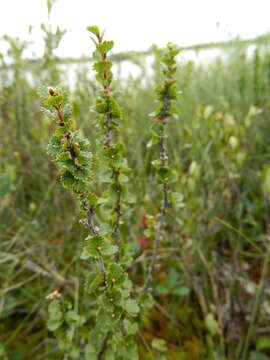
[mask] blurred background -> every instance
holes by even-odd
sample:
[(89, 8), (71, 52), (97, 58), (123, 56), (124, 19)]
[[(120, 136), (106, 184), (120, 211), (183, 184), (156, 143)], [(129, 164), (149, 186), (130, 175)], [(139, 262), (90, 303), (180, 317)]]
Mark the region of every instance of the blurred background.
[[(248, 1), (240, 0), (236, 2), (232, 0), (224, 1), (206, 0), (202, 2), (193, 0), (184, 3), (177, 0), (170, 0), (166, 2), (150, 0), (146, 2), (142, 0), (130, 1), (116, 0), (112, 2), (104, 0), (96, 1), (77, 0), (76, 2), (63, 0), (51, 1), (55, 4), (51, 12), (51, 23), (53, 28), (59, 27), (68, 31), (56, 51), (58, 56), (78, 56), (82, 55), (89, 56), (90, 50), (89, 36), (85, 30), (89, 23), (98, 23), (101, 29), (105, 29), (110, 37), (115, 39), (115, 52), (148, 50), (154, 43), (161, 47), (169, 41), (173, 42), (181, 46), (188, 46), (196, 44), (229, 40), (233, 37), (252, 38), (265, 33), (269, 31), (269, 21), (268, 17), (269, 5), (268, 0)], [(0, 36), (6, 34), (17, 36), (22, 40), (30, 39), (33, 45), (27, 50), (41, 56), (44, 48), (40, 23), (46, 23), (48, 18), (46, 0), (29, 0), (25, 1), (9, 0), (1, 3), (0, 26)], [(31, 27), (31, 36), (29, 36), (29, 27)]]
[(269, 208), (270, 192), (270, 27), (269, 22), (270, 4), (268, 0), (244, 1), (133, 1), (1, 0), (0, 8), (0, 359), (62, 359), (55, 340), (45, 325), (48, 317), (46, 295), (57, 288), (83, 313), (89, 308), (87, 321), (90, 327), (94, 314), (91, 310), (91, 299), (83, 287), (90, 265), (80, 261), (81, 245), (85, 235), (77, 220), (81, 217), (76, 202), (59, 184), (57, 170), (46, 153), (46, 147), (52, 131), (50, 121), (41, 114), (39, 101), (36, 91), (39, 86), (62, 83), (70, 90), (74, 121), (90, 140), (95, 138), (94, 115), (89, 111), (98, 90), (93, 75), (91, 54), (94, 49), (85, 27), (93, 23), (106, 30), (104, 38), (116, 41), (112, 56), (116, 96), (122, 107), (124, 116), (117, 135), (125, 144), (128, 161), (134, 174), (130, 188), (133, 192), (135, 205), (125, 218), (122, 235), (130, 243), (137, 261), (129, 272), (134, 284), (141, 285), (145, 269), (151, 255), (151, 242), (143, 233), (146, 214), (158, 214), (160, 197), (151, 162), (156, 156), (155, 150), (146, 146), (151, 137), (149, 114), (156, 108), (154, 87), (163, 79), (159, 61), (165, 46), (170, 40), (179, 46), (177, 78), (181, 94), (177, 104), (179, 116), (168, 123), (168, 148), (170, 162), (178, 170), (179, 178), (173, 189), (184, 195), (176, 212), (169, 211), (166, 229), (167, 236), (160, 249), (154, 296), (155, 306), (150, 319), (142, 319), (143, 328), (137, 340), (141, 359), (157, 359), (155, 350), (149, 351), (148, 345), (155, 336), (166, 340), (168, 360), (227, 359), (270, 360)]

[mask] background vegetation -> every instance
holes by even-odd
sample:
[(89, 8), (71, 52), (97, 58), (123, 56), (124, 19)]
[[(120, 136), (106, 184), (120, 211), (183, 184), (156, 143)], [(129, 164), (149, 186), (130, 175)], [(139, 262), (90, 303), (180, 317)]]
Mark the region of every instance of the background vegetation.
[[(269, 223), (270, 175), (270, 57), (269, 44), (257, 40), (256, 45), (237, 41), (223, 47), (217, 60), (204, 64), (180, 61), (176, 77), (182, 93), (178, 101), (179, 117), (169, 123), (168, 149), (170, 162), (178, 169), (179, 177), (174, 190), (184, 194), (177, 213), (169, 213), (166, 228), (167, 236), (160, 249), (154, 287), (155, 305), (151, 317), (142, 319), (143, 327), (137, 337), (141, 359), (156, 359), (158, 355), (150, 345), (153, 337), (167, 340), (167, 359), (218, 359), (221, 347), (225, 359), (270, 359)], [(9, 59), (1, 57), (0, 82), (0, 336), (0, 359), (59, 359), (55, 340), (48, 331), (46, 324), (48, 317), (46, 295), (57, 288), (73, 303), (79, 312), (88, 311), (88, 320), (91, 325), (91, 298), (82, 288), (90, 268), (80, 260), (83, 230), (78, 222), (79, 210), (73, 198), (61, 188), (56, 170), (45, 151), (51, 131), (50, 122), (41, 113), (36, 89), (42, 84), (54, 85), (60, 82), (71, 88), (73, 112), (77, 125), (91, 141), (95, 136), (94, 115), (90, 110), (96, 93), (96, 84), (90, 74), (90, 63), (81, 63), (72, 78), (68, 74), (69, 68), (62, 65), (53, 53), (65, 33), (59, 29), (54, 33), (48, 24), (43, 26), (45, 45), (44, 55), (41, 61), (30, 62), (23, 57), (27, 44), (16, 39), (5, 37), (9, 45)], [(157, 156), (147, 144), (151, 138), (149, 113), (155, 108), (154, 86), (161, 80), (160, 50), (154, 47), (149, 52), (154, 60), (150, 70), (144, 54), (126, 54), (115, 57), (119, 64), (114, 69), (115, 76), (114, 85), (119, 90), (117, 98), (123, 110), (124, 118), (119, 129), (119, 138), (126, 144), (128, 162), (134, 173), (129, 184), (134, 196), (134, 206), (128, 214), (128, 227), (122, 229), (135, 252), (135, 262), (130, 267), (130, 276), (137, 285), (142, 285), (144, 272), (151, 256), (151, 242), (145, 234), (145, 214), (155, 214), (159, 211), (160, 193), (155, 181), (151, 161)], [(122, 58), (128, 59), (139, 67), (139, 76), (121, 77)]]

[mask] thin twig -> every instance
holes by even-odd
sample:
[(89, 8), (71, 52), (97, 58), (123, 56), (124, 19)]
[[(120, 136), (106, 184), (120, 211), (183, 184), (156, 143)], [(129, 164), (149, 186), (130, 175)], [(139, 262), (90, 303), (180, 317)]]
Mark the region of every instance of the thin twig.
[(108, 332), (105, 337), (102, 343), (100, 351), (99, 351), (97, 359), (100, 360), (102, 360), (103, 356), (104, 353), (107, 348), (107, 343), (109, 339), (111, 333), (109, 332)]
[(118, 250), (116, 253), (114, 258), (115, 262), (118, 262), (119, 258), (120, 250), (120, 231), (119, 226), (120, 228), (121, 209), (121, 193), (119, 179), (119, 172), (115, 171), (114, 172), (115, 182), (117, 186), (117, 197), (115, 209), (116, 215), (115, 231), (114, 232), (115, 240), (115, 244), (118, 248)]
[(217, 316), (218, 322), (218, 331), (220, 339), (224, 338), (223, 337), (223, 326), (222, 311), (220, 303), (219, 298), (218, 286), (216, 282), (215, 277), (209, 266), (205, 257), (202, 251), (198, 250), (199, 255), (206, 269), (209, 276), (212, 290), (212, 294), (215, 302)]
[[(87, 213), (88, 221), (87, 223), (88, 227), (94, 236), (97, 236), (98, 234), (99, 233), (97, 228), (93, 225), (93, 221), (92, 221), (94, 214), (94, 209), (90, 206), (88, 201), (86, 199), (84, 202), (84, 207)], [(103, 281), (106, 287), (106, 272), (104, 263), (102, 258), (100, 257), (98, 260), (99, 267), (101, 272), (103, 275)]]
[(111, 113), (107, 113), (106, 122), (106, 144), (105, 142), (106, 147), (110, 147), (111, 145)]
[[(165, 181), (162, 188), (163, 196), (162, 202), (161, 211), (159, 215), (159, 222), (157, 227), (156, 234), (154, 241), (154, 246), (151, 264), (148, 269), (148, 274), (142, 291), (147, 291), (147, 290), (151, 291), (152, 278), (152, 274), (155, 268), (158, 251), (158, 247), (161, 240), (162, 235), (161, 234), (164, 227), (165, 217), (167, 211), (168, 203), (168, 185)], [(168, 158), (167, 156), (165, 142), (164, 135), (162, 135), (160, 141), (160, 159), (163, 168), (165, 166)], [(165, 127), (165, 122), (167, 115), (167, 110), (169, 99), (167, 93), (166, 95), (160, 121)]]

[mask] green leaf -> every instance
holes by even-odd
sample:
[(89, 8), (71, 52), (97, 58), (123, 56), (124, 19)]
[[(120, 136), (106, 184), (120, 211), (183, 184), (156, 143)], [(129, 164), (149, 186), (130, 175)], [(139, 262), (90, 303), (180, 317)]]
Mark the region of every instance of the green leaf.
[[(166, 91), (166, 87), (162, 84), (159, 84), (159, 86), (158, 84), (154, 90), (159, 96), (159, 99), (162, 99), (165, 95)], [(155, 114), (154, 115), (155, 117)]]
[(103, 167), (101, 168), (100, 177), (102, 182), (105, 183), (111, 183), (112, 181), (112, 171), (113, 170), (109, 169)]
[(110, 85), (112, 79), (112, 75), (113, 76), (111, 71), (108, 71), (106, 75), (106, 79), (103, 72), (98, 72), (95, 76), (96, 80), (101, 84), (103, 85), (106, 84), (107, 86)]
[(115, 351), (114, 353), (113, 349), (109, 348), (107, 348), (104, 353), (104, 360), (115, 360)]
[[(99, 230), (100, 235), (105, 236), (109, 234), (110, 232), (111, 234), (112, 228), (111, 224), (106, 223), (102, 223), (101, 225), (100, 223), (100, 232)], [(105, 204), (107, 201), (107, 199), (98, 198), (98, 204), (101, 204), (103, 199), (104, 201), (105, 199)]]
[(92, 154), (89, 152), (84, 151), (80, 151), (80, 154), (78, 155), (76, 159), (78, 164), (81, 166), (89, 166), (92, 159)]
[(175, 183), (178, 179), (178, 173), (174, 170), (168, 167), (162, 167), (157, 170), (156, 175), (157, 181), (160, 183)]
[(152, 137), (148, 142), (146, 146), (146, 148), (151, 148), (154, 144)]
[(75, 179), (75, 181), (73, 185), (72, 189), (75, 193), (80, 194), (86, 192), (88, 189), (88, 184), (82, 181)]
[(172, 57), (174, 57), (178, 55), (180, 51), (179, 49), (172, 49), (168, 51), (168, 55)]
[(89, 192), (88, 196), (88, 200), (91, 207), (95, 207), (98, 203), (98, 197), (96, 196), (97, 195), (91, 192)]
[(108, 256), (113, 255), (118, 251), (118, 247), (109, 243), (108, 241), (104, 241), (103, 245), (102, 246), (100, 251), (103, 256)]
[(54, 121), (58, 121), (56, 120), (58, 119), (56, 114), (48, 109), (44, 107), (41, 107), (40, 109), (42, 113), (50, 119)]
[(120, 174), (119, 179), (120, 184), (128, 183), (130, 180), (131, 179), (127, 176), (123, 174)]
[(104, 242), (104, 243), (101, 250), (101, 254), (104, 256), (109, 256), (114, 254), (118, 251), (118, 247), (107, 242)]
[(167, 347), (166, 342), (162, 339), (154, 338), (151, 343), (152, 347), (156, 350), (162, 353), (168, 352), (167, 351)]
[(169, 293), (169, 289), (164, 285), (161, 284), (157, 285), (155, 290), (158, 295), (165, 295)]
[[(89, 149), (89, 141), (87, 139), (79, 137), (80, 138), (76, 138), (76, 140), (78, 143), (80, 147), (80, 150), (83, 151), (87, 151), (88, 153)], [(75, 132), (74, 135), (77, 135)]]
[(105, 292), (107, 293), (103, 293), (102, 297), (103, 305), (107, 310), (111, 311), (112, 308), (114, 310), (117, 305), (119, 307), (121, 304), (122, 296), (121, 291), (113, 290), (109, 291)]
[(54, 146), (51, 144), (49, 144), (47, 148), (47, 152), (49, 156), (54, 157), (56, 157), (59, 151), (59, 147)]
[(259, 350), (270, 349), (270, 337), (259, 337), (259, 339), (257, 341), (256, 345), (256, 349)]
[(66, 128), (64, 127), (58, 127), (55, 131), (55, 136), (62, 139), (62, 138), (66, 133)]
[(178, 273), (174, 270), (176, 269), (170, 269), (168, 276), (168, 287), (171, 289), (177, 284), (179, 277)]
[(117, 252), (118, 248), (117, 246), (113, 245), (107, 240), (105, 240), (103, 236), (99, 235), (94, 236), (86, 238), (87, 243), (88, 244), (84, 246), (83, 252), (81, 256), (81, 258), (85, 260), (86, 259), (90, 257), (94, 257), (109, 256), (114, 254)]
[[(156, 138), (159, 139), (163, 136), (165, 135), (165, 130), (163, 125), (158, 123), (154, 123), (151, 127), (150, 130), (151, 134)], [(163, 105), (161, 105), (156, 111), (155, 116), (159, 115), (159, 114), (162, 110), (163, 109)]]
[(169, 174), (168, 179), (168, 183), (174, 183), (178, 181), (178, 172), (176, 170), (172, 169), (171, 168)]
[(61, 318), (62, 315), (61, 304), (60, 300), (56, 299), (55, 299), (51, 301), (48, 307), (49, 315), (52, 317), (57, 318)]
[(57, 299), (55, 299), (51, 301), (48, 308), (49, 314), (49, 318), (47, 324), (48, 329), (53, 332), (60, 328), (63, 323), (63, 315), (60, 301)]
[(123, 284), (125, 280), (125, 276), (124, 272), (122, 268), (119, 264), (111, 264), (108, 270), (107, 275), (107, 280), (108, 286), (112, 287), (116, 285), (119, 286)]
[(94, 25), (90, 26), (89, 27), (88, 25), (87, 30), (93, 34), (97, 37), (101, 36), (100, 35), (100, 32), (98, 26)]
[(141, 294), (140, 299), (140, 304), (142, 304), (145, 308), (150, 309), (154, 306), (154, 299), (152, 295), (153, 294), (147, 293), (148, 294), (143, 293), (145, 294)]
[(85, 181), (89, 180), (91, 177), (91, 170), (89, 168), (85, 167), (80, 169), (77, 168), (74, 172), (74, 176), (75, 178), (80, 180)]
[[(38, 87), (37, 92), (37, 93), (39, 97), (42, 101), (43, 102), (47, 99), (49, 95), (48, 91), (48, 87), (43, 85), (43, 86)], [(41, 111), (43, 111), (43, 108), (41, 108)]]
[(98, 236), (89, 237), (86, 239), (87, 243), (88, 244), (84, 246), (83, 251), (81, 255), (81, 259), (85, 260), (89, 258), (90, 257), (100, 257), (100, 250), (104, 240), (102, 236), (96, 235)]
[(107, 59), (108, 60), (99, 61), (94, 63), (93, 65), (93, 69), (99, 73), (102, 73), (106, 71), (110, 71), (111, 67), (112, 67), (112, 63), (111, 60)]
[(114, 42), (112, 41), (104, 41), (100, 44), (98, 44), (97, 49), (100, 52), (98, 53), (104, 54), (110, 51), (113, 47), (114, 46)]
[(71, 172), (67, 171), (65, 171), (65, 172), (61, 174), (61, 181), (64, 187), (67, 188), (71, 189), (71, 187), (75, 184), (76, 180), (72, 174)]
[(112, 114), (112, 118), (117, 119), (122, 119), (122, 112), (120, 107), (116, 100), (112, 97), (110, 97), (110, 110)]
[(128, 299), (124, 304), (124, 308), (131, 316), (135, 316), (137, 315), (139, 311), (139, 307), (137, 303), (134, 299)]
[(64, 106), (62, 112), (63, 117), (65, 124), (70, 118), (72, 113), (72, 109), (70, 105), (68, 104)]
[(138, 354), (137, 345), (135, 341), (129, 336), (128, 336), (120, 343), (117, 350), (118, 350), (118, 355), (117, 360), (120, 359), (133, 360), (137, 360), (139, 359)]
[(181, 287), (178, 287), (174, 289), (173, 288), (172, 294), (178, 296), (185, 296), (189, 295), (190, 291), (190, 289), (184, 286), (179, 286)]
[(137, 333), (138, 329), (138, 325), (137, 323), (133, 323), (129, 320), (125, 318), (124, 321), (124, 327), (126, 331), (127, 334), (130, 335), (135, 335)]
[(106, 101), (101, 97), (99, 97), (95, 99), (95, 104), (94, 108), (96, 112), (101, 113), (106, 113), (108, 110), (108, 105)]
[(170, 67), (171, 66), (172, 66), (176, 64), (176, 60), (174, 58), (168, 57), (166, 54), (165, 56), (161, 58), (161, 62), (166, 65)]
[(89, 345), (88, 343), (84, 350), (85, 354), (85, 360), (93, 360), (97, 358), (98, 354), (98, 352), (93, 345), (89, 343)]
[(177, 100), (178, 96), (178, 92), (177, 94), (178, 88), (177, 83), (173, 83), (169, 86), (168, 91), (168, 97), (169, 95), (170, 99), (175, 100)]
[(59, 137), (56, 133), (52, 135), (50, 139), (49, 144), (56, 147), (60, 147), (61, 145), (62, 136), (61, 133)]
[(69, 151), (61, 151), (58, 155), (57, 157), (57, 161), (64, 162), (70, 160), (71, 160), (71, 155)]
[(74, 310), (71, 310), (66, 313), (65, 318), (66, 322), (71, 326), (75, 325), (78, 326), (83, 325), (84, 321), (85, 323), (85, 318), (76, 313)]
[(185, 205), (183, 201), (184, 197), (183, 194), (176, 192), (171, 192), (170, 195), (170, 199), (173, 206), (177, 209), (179, 209), (185, 207)]
[(90, 273), (87, 279), (86, 284), (86, 288), (89, 293), (91, 293), (97, 290), (99, 286), (103, 283), (103, 274), (100, 272), (97, 273), (93, 272), (91, 273)]
[(64, 99), (62, 95), (58, 95), (56, 96), (51, 96), (47, 98), (44, 102), (44, 105), (48, 108), (52, 110), (52, 109), (56, 108), (60, 108), (64, 103)]
[(213, 314), (211, 313), (210, 313), (206, 316), (205, 321), (206, 327), (212, 335), (213, 336), (215, 336), (218, 332), (218, 324)]

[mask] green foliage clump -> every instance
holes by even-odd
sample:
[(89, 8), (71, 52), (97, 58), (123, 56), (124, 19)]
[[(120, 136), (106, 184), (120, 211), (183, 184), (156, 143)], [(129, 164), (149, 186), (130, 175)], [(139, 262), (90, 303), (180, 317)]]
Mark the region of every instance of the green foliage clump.
[(91, 166), (92, 160), (92, 156), (89, 145), (89, 141), (81, 136), (78, 131), (74, 131), (72, 121), (72, 114), (71, 107), (68, 102), (68, 95), (66, 91), (60, 87), (54, 89), (50, 87), (48, 88), (42, 88), (39, 90), (39, 94), (42, 100), (44, 107), (41, 109), (44, 114), (55, 123), (56, 127), (55, 133), (51, 136), (48, 147), (48, 154), (53, 157), (56, 164), (59, 170), (60, 177), (63, 187), (70, 190), (79, 196), (83, 200), (87, 199), (89, 195), (89, 186), (92, 176), (92, 170)]
[[(121, 143), (112, 144), (111, 131), (117, 124), (117, 119), (121, 119), (122, 115), (120, 108), (113, 96), (110, 87), (112, 76), (111, 69), (111, 62), (107, 57), (107, 52), (112, 48), (113, 42), (104, 42), (96, 26), (88, 29), (97, 36), (96, 51), (100, 57), (93, 67), (97, 72), (96, 78), (102, 85), (102, 91), (96, 102), (95, 111), (106, 120), (101, 119), (100, 132), (98, 144), (101, 149), (98, 153), (100, 167), (94, 167), (88, 141), (81, 136), (78, 131), (74, 131), (71, 114), (71, 108), (68, 102), (67, 92), (60, 87), (40, 89), (39, 93), (44, 106), (43, 113), (52, 120), (57, 127), (48, 144), (48, 153), (53, 156), (58, 168), (62, 185), (78, 196), (81, 207), (87, 217), (83, 222), (90, 234), (85, 240), (81, 256), (83, 260), (93, 259), (98, 265), (97, 269), (90, 274), (87, 281), (87, 288), (89, 293), (95, 296), (98, 307), (96, 315), (96, 325), (90, 336), (90, 343), (86, 350), (91, 352), (93, 358), (100, 359), (103, 353), (114, 358), (125, 359), (130, 358), (137, 359), (137, 348), (133, 338), (136, 328), (133, 318), (138, 314), (139, 310), (137, 302), (131, 298), (132, 285), (125, 270), (125, 266), (131, 259), (127, 252), (127, 246), (124, 242), (121, 247), (120, 230), (120, 224), (122, 216), (122, 204), (127, 202), (127, 188), (125, 184), (128, 180), (129, 169), (126, 160), (123, 156), (124, 148)], [(92, 173), (100, 170), (101, 183), (106, 183), (109, 188), (104, 190), (104, 195), (98, 196), (91, 192), (89, 188), (93, 186), (93, 178)], [(48, 324), (51, 331), (57, 330), (63, 323), (60, 310), (61, 306), (59, 300), (54, 300), (53, 315), (57, 306), (57, 316), (53, 316)], [(98, 221), (99, 225), (95, 226), (94, 221)], [(96, 212), (100, 216), (95, 220)], [(106, 217), (106, 223), (102, 220)]]
[(154, 118), (151, 130), (152, 138), (148, 146), (149, 148), (158, 143), (160, 155), (158, 159), (152, 161), (152, 163), (155, 168), (157, 181), (162, 187), (162, 200), (161, 209), (157, 220), (156, 221), (154, 239), (154, 246), (151, 264), (148, 269), (148, 272), (144, 287), (144, 291), (151, 289), (152, 281), (152, 275), (156, 262), (158, 251), (158, 246), (161, 239), (164, 228), (167, 209), (169, 205), (169, 197), (174, 197), (174, 203), (181, 198), (181, 194), (175, 193), (170, 193), (169, 188), (169, 184), (176, 182), (178, 178), (177, 172), (169, 166), (165, 140), (167, 136), (166, 131), (166, 124), (169, 118), (177, 115), (178, 111), (172, 104), (178, 99), (178, 92), (177, 81), (173, 78), (177, 68), (176, 63), (176, 56), (179, 52), (170, 42), (168, 45), (167, 51), (161, 59), (161, 63), (164, 77), (164, 82), (162, 85), (158, 85), (155, 90), (157, 95), (158, 103), (158, 108), (150, 115)]

